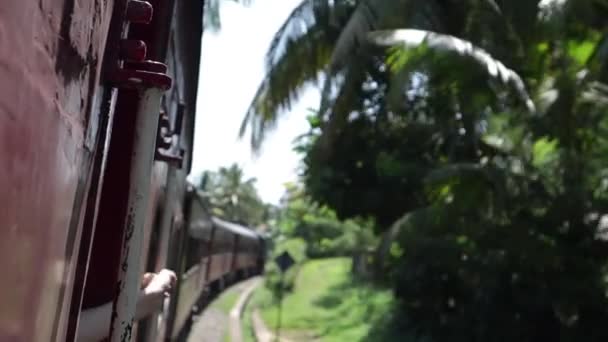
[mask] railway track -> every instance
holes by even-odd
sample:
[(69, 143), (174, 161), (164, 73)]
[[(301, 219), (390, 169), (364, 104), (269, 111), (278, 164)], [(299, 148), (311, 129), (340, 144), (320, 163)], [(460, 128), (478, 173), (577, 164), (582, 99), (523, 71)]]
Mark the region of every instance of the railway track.
[[(191, 332), (188, 338), (188, 342), (220, 342), (225, 341), (224, 337), (228, 335), (231, 342), (243, 342), (243, 327), (242, 325), (243, 313), (250, 298), (254, 291), (262, 282), (262, 277), (255, 277), (235, 285), (234, 290), (239, 292), (238, 298), (228, 314), (211, 305), (206, 309), (193, 325)], [(229, 289), (225, 291), (230, 291), (233, 289)]]

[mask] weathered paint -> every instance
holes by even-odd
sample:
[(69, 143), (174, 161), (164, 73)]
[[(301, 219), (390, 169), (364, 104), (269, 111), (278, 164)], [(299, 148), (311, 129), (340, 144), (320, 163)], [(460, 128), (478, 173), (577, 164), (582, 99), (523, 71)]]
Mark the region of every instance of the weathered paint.
[(64, 340), (79, 242), (82, 233), (85, 202), (90, 189), (93, 159), (103, 149), (103, 142), (99, 142), (99, 117), (95, 94), (99, 85), (100, 69), (113, 4), (111, 0), (43, 0), (37, 1), (4, 1), (0, 7), (0, 113), (0, 155), (2, 159), (0, 174), (0, 268), (11, 277), (5, 277), (0, 297), (0, 341), (39, 341)]
[(125, 223), (121, 262), (118, 275), (117, 297), (114, 302), (114, 310), (116, 314), (112, 321), (111, 336), (111, 341), (130, 341), (131, 337), (140, 281), (140, 266), (144, 235), (144, 224), (146, 215), (154, 154), (158, 120), (158, 113), (162, 94), (165, 89), (151, 88), (142, 91), (139, 107), (136, 114), (134, 142), (131, 159), (129, 190), (127, 200), (127, 219)]
[[(129, 149), (130, 123), (124, 120), (134, 112), (133, 92), (122, 91), (117, 98), (119, 124), (101, 134), (112, 121), (112, 116), (100, 109), (106, 105), (108, 89), (102, 81), (101, 66), (106, 43), (110, 51), (119, 49), (118, 36), (113, 28), (110, 41), (106, 42), (111, 18), (127, 1), (103, 0), (41, 0), (34, 3), (26, 1), (10, 1), (0, 6), (0, 71), (0, 138), (3, 167), (0, 173), (0, 267), (12, 273), (0, 295), (0, 341), (65, 341), (67, 321), (78, 316), (82, 291), (73, 291), (74, 286), (81, 288), (87, 268), (88, 244), (96, 221), (97, 191), (105, 188), (100, 179), (109, 175), (109, 185), (119, 185), (125, 159), (105, 160), (113, 140), (114, 149)], [(130, 38), (144, 40), (149, 48), (149, 58), (164, 61), (170, 29), (175, 30), (171, 47), (172, 75), (180, 75), (179, 87), (166, 97), (170, 108), (183, 101), (191, 110), (184, 121), (184, 129), (178, 143), (188, 149), (183, 170), (178, 171), (173, 180), (167, 178), (166, 165), (155, 162), (146, 226), (148, 233), (152, 226), (151, 213), (163, 206), (161, 193), (168, 182), (175, 181), (179, 202), (166, 208), (170, 221), (163, 220), (163, 249), (168, 253), (168, 239), (183, 220), (180, 204), (185, 192), (185, 174), (190, 166), (196, 92), (201, 26), (201, 2), (177, 2), (179, 25), (171, 26), (173, 0), (152, 0), (157, 15), (150, 28), (139, 25)], [(105, 303), (114, 297), (120, 253), (101, 253), (101, 258), (93, 258), (90, 282), (98, 284), (99, 293), (91, 293), (84, 301), (85, 307)], [(118, 192), (107, 192), (105, 206), (94, 236), (101, 235), (97, 245), (112, 247), (112, 240), (119, 242), (116, 251), (120, 252), (120, 236), (114, 228), (112, 216), (127, 217), (127, 212), (113, 211), (124, 199)], [(166, 255), (160, 255), (156, 267), (166, 266)], [(76, 260), (80, 260), (78, 278), (75, 274)], [(136, 15), (143, 21), (145, 10)]]

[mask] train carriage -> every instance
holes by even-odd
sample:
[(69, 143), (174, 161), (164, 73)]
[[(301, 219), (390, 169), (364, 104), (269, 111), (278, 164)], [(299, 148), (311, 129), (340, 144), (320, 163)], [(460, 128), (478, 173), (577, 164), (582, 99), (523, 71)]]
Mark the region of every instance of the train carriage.
[[(82, 310), (112, 301), (117, 316), (111, 342), (127, 335), (131, 340), (160, 341), (175, 339), (185, 334), (193, 305), (208, 291), (210, 285), (232, 280), (235, 271), (251, 267), (250, 258), (241, 256), (240, 248), (258, 248), (249, 244), (252, 232), (221, 228), (227, 225), (209, 217), (209, 227), (200, 227), (207, 236), (195, 237), (192, 218), (207, 216), (204, 206), (197, 213), (191, 205), (196, 194), (186, 180), (191, 165), (201, 42), (203, 1), (147, 0), (45, 0), (34, 3), (29, 1), (10, 1), (0, 6), (0, 130), (2, 140), (0, 181), (0, 266), (7, 275), (0, 298), (0, 341), (74, 341)], [(133, 297), (139, 289), (139, 278), (144, 271), (157, 271), (163, 268), (176, 269), (180, 275), (177, 291), (163, 312), (138, 322), (132, 322)]]
[(201, 307), (219, 291), (229, 284), (261, 272), (263, 266), (259, 264), (259, 255), (263, 250), (259, 235), (246, 227), (217, 218), (210, 215), (204, 196), (192, 186), (189, 186), (186, 214), (188, 226), (183, 249), (176, 252), (184, 255), (180, 264), (176, 266), (179, 277), (178, 289), (172, 310), (175, 318), (171, 325), (171, 339), (178, 339), (187, 333), (189, 326), (189, 321), (195, 309)]
[(254, 233), (251, 229), (240, 225), (222, 220), (214, 217), (213, 220), (215, 226), (220, 227), (232, 233), (234, 237), (232, 248), (232, 254), (230, 260), (230, 267), (226, 271), (231, 277), (242, 278), (253, 271), (256, 265), (256, 259), (254, 254), (260, 250), (258, 248), (259, 244), (258, 235)]

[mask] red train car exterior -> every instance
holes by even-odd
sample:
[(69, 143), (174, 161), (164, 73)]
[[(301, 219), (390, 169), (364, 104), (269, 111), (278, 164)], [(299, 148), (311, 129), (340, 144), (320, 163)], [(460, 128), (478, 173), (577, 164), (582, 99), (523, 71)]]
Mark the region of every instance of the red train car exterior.
[(70, 303), (89, 198), (94, 196), (94, 164), (104, 150), (101, 94), (106, 90), (100, 75), (113, 10), (112, 1), (87, 1), (71, 2), (43, 0), (38, 2), (24, 1), (4, 1), (0, 7), (0, 128), (2, 166), (0, 170), (0, 268), (5, 272), (3, 290), (0, 295), (0, 341), (40, 341), (63, 340), (69, 318)]
[[(165, 70), (149, 70), (150, 79), (129, 77), (125, 70), (138, 77), (139, 67), (126, 65), (144, 59), (143, 48), (147, 47), (147, 59), (165, 60), (170, 28), (183, 30), (188, 28), (171, 26), (174, 9), (190, 5), (190, 19), (198, 13), (196, 19), (184, 24), (198, 28), (188, 33), (194, 42), (193, 51), (169, 71), (175, 75), (181, 72), (173, 92), (164, 99), (167, 105), (179, 102), (191, 110), (182, 121), (186, 130), (176, 140), (190, 150), (193, 124), (200, 41), (202, 4), (175, 5), (173, 1), (43, 0), (38, 2), (24, 1), (7, 1), (0, 7), (0, 132), (2, 138), (0, 186), (0, 265), (7, 276), (0, 299), (0, 341), (63, 341), (73, 339), (82, 300), (87, 298), (83, 288), (88, 274), (94, 273), (92, 252), (104, 243), (90, 244), (98, 234), (108, 230), (98, 219), (103, 205), (111, 197), (102, 195), (104, 183), (116, 183), (123, 179), (117, 172), (124, 171), (130, 160), (111, 165), (111, 145), (119, 142), (130, 143), (128, 118), (133, 117), (141, 99), (128, 83), (135, 81), (170, 83)], [(169, 165), (154, 166), (150, 194), (150, 214), (169, 183)], [(157, 159), (174, 162), (168, 155), (176, 148), (175, 143), (158, 147)], [(114, 293), (116, 277), (114, 270), (102, 292)], [(187, 152), (181, 170), (173, 173), (187, 173), (189, 160)], [(119, 260), (121, 251), (109, 249), (109, 258)], [(122, 241), (121, 226), (111, 238)], [(179, 198), (179, 187), (185, 188), (184, 175), (175, 192)], [(181, 68), (186, 65), (193, 67), (188, 76)], [(118, 212), (114, 216), (123, 221), (128, 217)], [(142, 39), (146, 46), (140, 41), (126, 40), (133, 37)], [(114, 267), (113, 263), (103, 260), (103, 264)], [(172, 95), (180, 91), (180, 100)]]
[[(118, 315), (109, 340), (163, 341), (179, 339), (187, 333), (193, 308), (203, 303), (215, 289), (221, 289), (225, 284), (263, 269), (263, 241), (248, 229), (208, 216), (203, 199), (186, 181), (192, 153), (204, 1), (148, 0), (42, 0), (37, 2), (9, 0), (0, 7), (0, 161), (0, 267), (5, 273), (3, 290), (0, 294), (0, 341), (72, 341), (76, 336), (80, 314), (83, 309), (112, 301)], [(157, 271), (163, 268), (175, 269), (179, 277), (175, 294), (162, 313), (138, 322), (129, 321), (132, 298), (138, 289), (138, 278), (144, 271)]]

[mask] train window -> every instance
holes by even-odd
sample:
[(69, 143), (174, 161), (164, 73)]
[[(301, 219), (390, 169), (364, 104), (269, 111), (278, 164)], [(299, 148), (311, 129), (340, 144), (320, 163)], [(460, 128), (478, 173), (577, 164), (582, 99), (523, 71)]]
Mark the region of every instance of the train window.
[(203, 246), (200, 240), (196, 239), (188, 238), (187, 245), (188, 243), (187, 252), (187, 256), (186, 269), (189, 269), (199, 264), (201, 259), (203, 256)]
[(251, 251), (251, 241), (248, 237), (242, 239), (242, 253), (250, 253)]
[(190, 209), (190, 218), (189, 233), (193, 238), (209, 242), (211, 238), (211, 234), (213, 226), (210, 218), (205, 209), (198, 198), (194, 197), (192, 201), (192, 205)]
[(218, 239), (214, 242), (214, 246), (217, 241), (217, 245), (213, 247), (215, 253), (228, 253), (232, 252), (232, 248), (234, 243), (234, 234), (230, 231), (226, 229), (222, 228), (218, 228)]
[(216, 235), (214, 239), (213, 246), (213, 253), (216, 254), (222, 253), (226, 250), (227, 241), (226, 241), (228, 237), (225, 230), (220, 228), (216, 228), (217, 230)]

